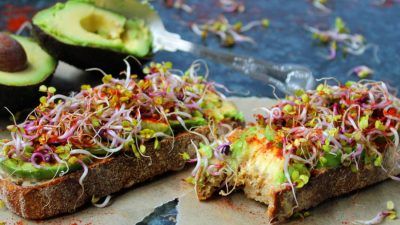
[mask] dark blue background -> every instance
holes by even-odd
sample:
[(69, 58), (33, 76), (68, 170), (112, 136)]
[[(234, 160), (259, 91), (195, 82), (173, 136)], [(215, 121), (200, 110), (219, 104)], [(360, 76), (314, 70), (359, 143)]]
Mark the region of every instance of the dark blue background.
[[(400, 83), (400, 4), (395, 4), (391, 6), (375, 6), (371, 0), (335, 0), (328, 6), (334, 11), (330, 14), (322, 13), (311, 6), (310, 2), (306, 0), (255, 0), (246, 2), (247, 10), (242, 14), (224, 14), (233, 21), (240, 20), (244, 22), (256, 19), (269, 18), (271, 22), (270, 29), (257, 28), (247, 33), (257, 41), (257, 47), (249, 44), (239, 44), (228, 51), (239, 54), (251, 55), (271, 61), (283, 63), (296, 63), (309, 66), (318, 77), (334, 76), (343, 82), (350, 79), (357, 79), (357, 77), (347, 75), (352, 68), (359, 65), (367, 65), (377, 71), (371, 79), (383, 80), (399, 89)], [(373, 58), (373, 51), (369, 50), (362, 56), (339, 57), (333, 61), (329, 61), (322, 57), (328, 49), (317, 45), (313, 41), (310, 34), (304, 29), (305, 25), (318, 26), (322, 28), (329, 28), (334, 21), (336, 17), (342, 17), (352, 31), (364, 35), (369, 43), (375, 44), (380, 47), (378, 53), (381, 63), (377, 63)], [(156, 5), (169, 30), (180, 34), (186, 39), (201, 44), (201, 39), (190, 31), (188, 23), (200, 19), (214, 18), (221, 13), (216, 1), (197, 1), (200, 3), (194, 4), (195, 10), (194, 15), (189, 14), (175, 10), (166, 10), (158, 5)], [(270, 96), (270, 88), (258, 82), (242, 76), (222, 66), (209, 62), (212, 72), (212, 78), (227, 85), (230, 89), (245, 91), (250, 89), (253, 95), (262, 96)], [(185, 67), (191, 63), (196, 57), (186, 54), (177, 54), (165, 53), (156, 58), (164, 60), (172, 60), (176, 65)], [(206, 44), (213, 48), (219, 48), (218, 38), (208, 38)]]
[[(396, 3), (383, 6), (374, 5), (374, 0), (340, 0), (330, 1), (329, 7), (333, 10), (331, 14), (326, 14), (314, 8), (308, 0), (251, 0), (244, 1), (247, 10), (243, 13), (224, 13), (233, 23), (240, 20), (245, 24), (250, 21), (265, 18), (270, 19), (272, 25), (267, 29), (259, 27), (245, 33), (256, 40), (257, 46), (246, 43), (241, 43), (230, 49), (220, 47), (218, 39), (211, 36), (204, 42), (190, 30), (190, 23), (214, 18), (224, 12), (218, 5), (218, 0), (186, 0), (188, 4), (194, 8), (194, 12), (190, 14), (176, 9), (167, 9), (161, 0), (152, 1), (164, 20), (168, 30), (181, 34), (184, 39), (218, 49), (223, 49), (232, 53), (255, 56), (270, 61), (282, 63), (295, 63), (309, 66), (318, 77), (334, 76), (343, 82), (350, 79), (354, 80), (358, 79), (355, 75), (348, 76), (349, 70), (358, 65), (366, 65), (375, 70), (375, 74), (370, 78), (377, 80), (382, 80), (399, 89), (400, 83), (400, 4)], [(381, 63), (376, 62), (373, 57), (373, 50), (368, 50), (363, 56), (349, 56), (345, 58), (340, 55), (334, 61), (329, 61), (322, 57), (327, 54), (327, 49), (316, 44), (312, 39), (310, 34), (303, 27), (307, 25), (329, 28), (337, 17), (342, 17), (352, 32), (364, 35), (368, 42), (379, 46), (379, 56)], [(225, 85), (234, 91), (244, 93), (249, 90), (254, 96), (271, 96), (271, 88), (259, 82), (243, 76), (225, 67), (208, 61), (211, 72), (211, 78)], [(197, 57), (184, 53), (172, 53), (162, 52), (157, 55), (155, 61), (172, 61), (177, 68), (186, 69)], [(7, 4), (34, 4), (39, 8), (43, 7), (54, 2), (49, 0), (33, 1), (24, 0), (16, 1), (0, 1), (0, 6)], [(4, 28), (5, 16), (0, 16), (0, 28)]]
[[(280, 63), (295, 63), (309, 66), (318, 77), (333, 76), (342, 81), (359, 79), (355, 76), (347, 76), (350, 69), (359, 65), (366, 65), (375, 70), (375, 74), (370, 78), (385, 81), (398, 90), (400, 85), (400, 3), (391, 4), (384, 6), (376, 6), (373, 0), (331, 0), (329, 6), (333, 11), (329, 15), (314, 8), (308, 0), (243, 0), (247, 10), (243, 13), (224, 13), (233, 22), (241, 20), (245, 24), (250, 21), (266, 18), (270, 19), (271, 23), (270, 27), (266, 29), (260, 27), (245, 33), (256, 40), (257, 45), (246, 44), (239, 44), (230, 49), (223, 49), (232, 53), (255, 56), (267, 60)], [(339, 57), (331, 62), (321, 56), (327, 53), (327, 49), (316, 44), (312, 39), (310, 34), (304, 29), (305, 25), (316, 26), (328, 29), (337, 17), (342, 17), (352, 32), (364, 35), (368, 42), (379, 46), (379, 53), (380, 63), (374, 61), (373, 50), (368, 50), (364, 55), (358, 56)], [(214, 18), (223, 12), (218, 6), (218, 0), (188, 0), (186, 3), (194, 7), (194, 12), (190, 14), (176, 9), (168, 9), (163, 5), (161, 0), (152, 1), (164, 20), (168, 30), (181, 34), (184, 39), (216, 49), (222, 49), (217, 38), (211, 36), (204, 42), (190, 30), (190, 23)], [(211, 78), (225, 85), (234, 91), (243, 93), (250, 90), (252, 96), (271, 96), (271, 89), (266, 85), (243, 76), (225, 67), (208, 61), (211, 72)], [(8, 19), (5, 15), (10, 6), (5, 4), (20, 5), (34, 4), (37, 9), (55, 2), (48, 0), (33, 1), (25, 0), (2, 0), (0, 4), (0, 29), (4, 30)], [(184, 53), (164, 53), (156, 55), (156, 61), (172, 61), (177, 68), (186, 69), (197, 57)], [(174, 224), (166, 218), (171, 214), (176, 216), (176, 200), (159, 209), (157, 213), (147, 218), (145, 224)]]

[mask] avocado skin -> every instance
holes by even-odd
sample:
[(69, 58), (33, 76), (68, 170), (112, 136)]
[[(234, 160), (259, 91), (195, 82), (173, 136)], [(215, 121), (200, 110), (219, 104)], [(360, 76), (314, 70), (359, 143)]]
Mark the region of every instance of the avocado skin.
[(0, 115), (5, 115), (9, 112), (3, 108), (6, 107), (13, 113), (26, 109), (33, 108), (39, 104), (39, 98), (44, 95), (38, 91), (41, 85), (46, 85), (50, 84), (51, 80), (53, 77), (55, 69), (48, 78), (44, 81), (38, 84), (27, 86), (12, 86), (0, 85)]
[[(37, 26), (32, 24), (33, 28), (32, 31), (32, 35), (39, 43), (43, 49), (44, 49), (51, 55), (57, 59), (84, 70), (90, 68), (99, 68), (105, 71), (106, 73), (118, 76), (120, 72), (126, 70), (126, 65), (123, 60), (130, 55), (118, 52), (99, 48), (77, 46), (63, 43), (59, 41), (55, 38), (48, 34)], [(135, 57), (139, 61), (141, 65), (134, 63), (130, 64), (132, 72), (142, 76), (142, 66), (151, 60), (152, 56), (141, 58)], [(128, 60), (131, 62), (135, 60)]]

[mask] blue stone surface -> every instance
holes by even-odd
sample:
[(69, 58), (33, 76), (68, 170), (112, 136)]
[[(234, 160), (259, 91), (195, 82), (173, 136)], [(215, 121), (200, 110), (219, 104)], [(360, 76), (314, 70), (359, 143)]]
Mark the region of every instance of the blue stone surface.
[[(184, 39), (216, 49), (228, 51), (236, 54), (247, 55), (278, 63), (293, 63), (305, 65), (311, 68), (316, 77), (334, 77), (343, 82), (350, 80), (358, 80), (357, 76), (347, 74), (354, 66), (366, 65), (372, 68), (375, 72), (371, 79), (384, 81), (398, 90), (400, 86), (400, 4), (396, 3), (379, 6), (375, 4), (376, 0), (340, 0), (330, 1), (328, 6), (333, 11), (328, 14), (315, 9), (308, 0), (264, 0), (260, 1), (252, 0), (242, 0), (246, 6), (245, 13), (223, 13), (216, 0), (186, 0), (187, 4), (192, 6), (195, 10), (191, 14), (175, 9), (166, 8), (161, 0), (151, 1), (161, 15), (168, 30), (179, 33)], [(311, 35), (305, 30), (304, 26), (315, 26), (326, 29), (334, 23), (336, 17), (342, 17), (353, 33), (363, 34), (369, 44), (373, 44), (379, 47), (378, 55), (380, 62), (376, 61), (372, 50), (367, 50), (364, 55), (343, 57), (340, 55), (333, 61), (326, 60), (323, 56), (327, 54), (327, 48), (317, 45), (312, 39)], [(258, 27), (246, 33), (256, 41), (257, 45), (241, 43), (230, 49), (221, 47), (218, 38), (211, 36), (205, 41), (191, 31), (190, 24), (194, 22), (204, 22), (209, 19), (213, 19), (222, 13), (232, 22), (241, 21), (245, 24), (253, 20), (268, 18), (271, 23), (268, 29)], [(250, 91), (250, 95), (257, 96), (271, 96), (271, 88), (263, 83), (244, 76), (230, 69), (207, 60), (211, 73), (211, 79), (223, 84), (234, 92), (243, 93)], [(0, 30), (6, 29), (7, 16), (11, 6), (19, 6), (30, 5), (38, 9), (54, 3), (56, 1), (44, 0), (31, 1), (27, 0), (2, 0), (0, 4)], [(177, 212), (175, 208), (177, 202), (173, 201), (158, 209), (141, 224), (176, 224), (171, 217), (176, 217)], [(176, 68), (185, 69), (198, 57), (185, 53), (175, 53), (161, 52), (154, 58), (158, 61), (172, 61)]]
[[(193, 13), (187, 13), (181, 10), (166, 7), (162, 0), (151, 1), (163, 19), (167, 29), (180, 34), (184, 39), (216, 49), (228, 51), (237, 54), (253, 56), (266, 60), (279, 63), (293, 63), (305, 65), (311, 68), (316, 77), (335, 77), (342, 82), (359, 79), (354, 75), (348, 75), (349, 71), (356, 66), (366, 65), (372, 68), (376, 72), (371, 78), (375, 80), (382, 80), (397, 89), (400, 87), (400, 3), (394, 3), (383, 6), (376, 5), (377, 0), (340, 0), (330, 1), (328, 7), (333, 11), (327, 14), (313, 7), (309, 0), (265, 0), (261, 1), (251, 0), (244, 1), (246, 8), (245, 13), (224, 13), (218, 4), (218, 0), (186, 0), (187, 4), (193, 7)], [(370, 44), (374, 44), (379, 47), (378, 55), (380, 62), (375, 61), (372, 48), (360, 56), (349, 55), (345, 57), (340, 56), (330, 62), (323, 57), (327, 54), (327, 48), (320, 46), (313, 41), (310, 33), (305, 30), (304, 26), (316, 26), (322, 28), (328, 28), (333, 24), (336, 17), (342, 17), (352, 32), (362, 34)], [(271, 22), (269, 29), (258, 27), (246, 33), (256, 41), (257, 45), (241, 43), (232, 48), (224, 48), (220, 46), (218, 38), (210, 35), (205, 42), (191, 31), (190, 24), (194, 22), (203, 22), (214, 18), (223, 13), (232, 22), (241, 21), (245, 24), (253, 20), (268, 18)], [(271, 88), (260, 82), (244, 76), (226, 67), (207, 61), (211, 71), (211, 78), (223, 84), (236, 93), (245, 93), (249, 90), (251, 95), (258, 96), (271, 96)], [(177, 68), (185, 69), (198, 57), (185, 53), (177, 53), (161, 52), (154, 59), (158, 61), (172, 61)], [(24, 5), (31, 4), (40, 9), (56, 1), (44, 0), (33, 1), (25, 0), (5, 0), (0, 2), (0, 15), (4, 13), (5, 5)], [(0, 30), (5, 28), (6, 16), (0, 16)]]
[[(377, 6), (373, 0), (340, 0), (330, 1), (329, 7), (333, 10), (330, 14), (323, 13), (313, 7), (308, 0), (277, 0), (251, 1), (245, 1), (246, 11), (240, 14), (228, 13), (223, 14), (233, 22), (238, 21), (247, 22), (258, 19), (267, 18), (271, 21), (269, 29), (257, 28), (245, 33), (257, 41), (256, 47), (246, 43), (237, 45), (230, 49), (223, 49), (236, 54), (255, 56), (266, 60), (281, 63), (294, 63), (309, 66), (317, 77), (335, 77), (342, 82), (349, 80), (358, 80), (357, 76), (348, 74), (351, 69), (359, 65), (366, 65), (372, 68), (376, 72), (371, 78), (377, 80), (382, 80), (399, 90), (400, 85), (400, 3), (386, 6)], [(374, 60), (374, 55), (371, 49), (360, 56), (350, 55), (346, 57), (339, 56), (334, 60), (330, 61), (323, 58), (327, 54), (327, 48), (319, 46), (312, 38), (309, 32), (305, 30), (304, 26), (316, 26), (326, 30), (334, 23), (336, 17), (342, 17), (352, 32), (362, 34), (368, 42), (379, 47), (378, 55), (380, 63)], [(206, 1), (186, 1), (195, 7), (194, 13), (190, 14), (172, 9), (168, 10), (158, 4), (156, 5), (169, 31), (181, 34), (184, 39), (201, 44), (201, 38), (190, 31), (189, 23), (214, 18), (222, 12), (216, 1)], [(271, 96), (271, 90), (268, 86), (244, 76), (218, 64), (208, 62), (211, 70), (211, 78), (224, 84), (231, 89), (242, 93), (250, 90), (252, 95), (259, 96)], [(178, 66), (183, 68), (188, 66), (197, 57), (182, 53), (161, 53), (157, 58), (163, 60), (171, 60)], [(215, 49), (221, 49), (217, 38), (210, 37), (206, 41), (206, 45)]]

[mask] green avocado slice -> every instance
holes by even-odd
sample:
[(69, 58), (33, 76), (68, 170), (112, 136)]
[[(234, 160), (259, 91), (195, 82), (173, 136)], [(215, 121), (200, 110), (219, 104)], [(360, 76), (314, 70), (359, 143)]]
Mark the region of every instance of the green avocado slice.
[(35, 85), (40, 84), (47, 80), (47, 78), (51, 76), (55, 70), (57, 63), (57, 61), (43, 50), (33, 39), (19, 36), (15, 35), (10, 35), (21, 44), (27, 55), (28, 67), (24, 70), (17, 72), (4, 72), (0, 71), (0, 85), (15, 87), (23, 87)]
[[(6, 159), (0, 162), (0, 168), (15, 177), (20, 178), (28, 178), (36, 180), (46, 180), (51, 179), (57, 176), (68, 169), (66, 164), (60, 164), (58, 163), (53, 165), (48, 163), (44, 164), (41, 164), (41, 168), (34, 167), (32, 163), (16, 159)], [(82, 168), (81, 164), (77, 162), (75, 163), (68, 163), (69, 170), (68, 171), (69, 173), (78, 170)], [(86, 163), (89, 162), (89, 158), (87, 157), (82, 160)]]
[[(194, 118), (183, 120), (183, 121), (186, 127), (186, 128), (190, 129), (190, 128), (198, 126), (207, 125), (207, 120), (201, 117), (192, 117)], [(169, 121), (173, 129), (181, 129), (183, 128), (180, 122), (176, 120), (172, 120), (174, 121)]]
[(170, 129), (170, 128), (167, 123), (161, 122), (157, 120), (145, 119), (143, 119), (141, 123), (142, 129), (142, 130), (147, 129), (152, 130), (155, 132), (160, 132), (168, 134), (171, 132)]
[(137, 19), (128, 19), (124, 16), (88, 3), (76, 1), (69, 1), (65, 3), (58, 3), (52, 7), (43, 10), (37, 13), (33, 19), (33, 24), (38, 27), (47, 34), (61, 42), (71, 45), (76, 46), (105, 49), (117, 52), (129, 54), (139, 57), (145, 57), (151, 53), (152, 41), (152, 36), (150, 30), (145, 24), (143, 20)]
[(203, 103), (202, 102), (202, 107), (204, 110), (204, 112), (207, 116), (212, 118), (218, 122), (223, 120), (226, 119), (231, 119), (239, 121), (244, 122), (244, 118), (243, 113), (240, 112), (232, 102), (222, 99), (221, 98), (221, 97), (214, 93), (208, 93), (205, 97)]
[[(149, 129), (154, 131), (155, 132), (161, 132), (166, 134), (170, 134), (171, 132), (171, 128), (175, 131), (175, 130), (179, 130), (183, 129), (183, 128), (179, 121), (175, 120), (170, 120), (169, 122), (171, 127), (170, 129), (169, 124), (165, 123), (155, 120), (144, 119), (143, 121), (142, 119), (142, 129)], [(192, 117), (194, 118), (184, 120), (184, 121), (186, 128), (190, 129), (192, 127), (206, 125), (207, 123), (206, 119), (205, 119), (201, 117)]]

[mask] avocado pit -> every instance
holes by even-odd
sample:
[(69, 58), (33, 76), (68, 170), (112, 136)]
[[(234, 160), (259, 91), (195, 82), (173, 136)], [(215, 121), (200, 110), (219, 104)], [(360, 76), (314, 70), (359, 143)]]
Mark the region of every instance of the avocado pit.
[(7, 107), (11, 112), (15, 112), (37, 106), (38, 100), (41, 95), (38, 91), (40, 85), (47, 85), (51, 79), (57, 65), (57, 61), (40, 47), (38, 43), (31, 38), (0, 32), (0, 112), (0, 116), (8, 112), (3, 107)]
[(21, 44), (9, 35), (4, 33), (0, 33), (0, 71), (14, 73), (12, 72), (17, 72), (22, 71), (26, 69), (28, 65), (27, 55), (24, 49)]

